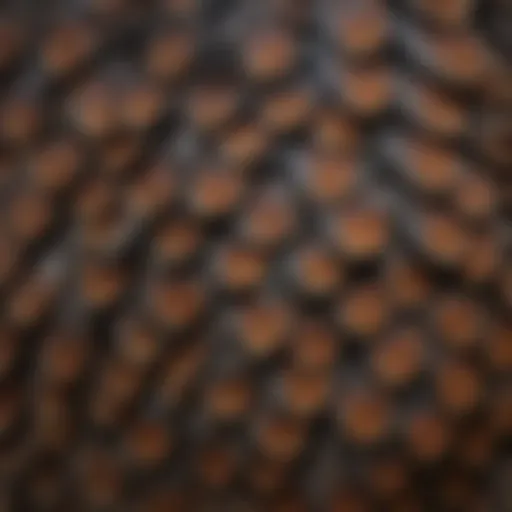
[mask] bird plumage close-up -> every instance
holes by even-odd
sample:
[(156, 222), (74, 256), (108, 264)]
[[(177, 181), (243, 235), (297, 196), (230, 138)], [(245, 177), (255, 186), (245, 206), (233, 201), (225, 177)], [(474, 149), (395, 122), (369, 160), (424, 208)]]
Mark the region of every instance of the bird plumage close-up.
[(0, 512), (508, 512), (512, 507), (512, 4), (504, 0), (6, 0), (0, 3)]

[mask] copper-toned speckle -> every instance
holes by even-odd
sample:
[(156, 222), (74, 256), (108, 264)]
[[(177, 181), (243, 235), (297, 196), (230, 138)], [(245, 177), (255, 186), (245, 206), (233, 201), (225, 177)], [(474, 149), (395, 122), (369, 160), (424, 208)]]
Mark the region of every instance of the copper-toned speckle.
[(342, 266), (330, 252), (320, 246), (305, 247), (301, 248), (296, 254), (296, 259), (292, 263), (297, 287), (307, 295), (316, 296), (327, 296), (333, 293), (342, 282), (343, 275)]
[(35, 410), (36, 414), (35, 421), (35, 441), (43, 450), (54, 451), (62, 451), (67, 450), (74, 434), (75, 429), (74, 420), (70, 410), (70, 404), (68, 403), (64, 394), (60, 392), (50, 391), (39, 391), (35, 397)]
[(61, 385), (66, 386), (74, 384), (79, 380), (82, 375), (85, 368), (86, 358), (86, 346), (84, 341), (76, 338), (76, 336), (62, 332), (51, 336), (44, 342), (43, 351), (41, 355), (41, 363), (42, 376), (44, 380), (54, 385)]
[(320, 412), (325, 407), (331, 382), (329, 378), (321, 374), (313, 374), (298, 370), (293, 369), (285, 372), (282, 377), (283, 399), (285, 406), (291, 413), (306, 416), (310, 416)]
[(363, 260), (370, 259), (379, 255), (385, 248), (390, 236), (390, 225), (387, 213), (375, 208), (363, 208), (365, 207), (352, 210), (341, 210), (335, 217), (332, 222), (332, 227), (333, 237), (341, 253), (351, 259), (358, 260)]
[(505, 266), (503, 269), (504, 277), (503, 275), (503, 280), (501, 283), (501, 288), (500, 293), (505, 304), (507, 308), (512, 308), (512, 269), (505, 264)]
[(339, 203), (348, 198), (353, 194), (356, 188), (358, 178), (357, 173), (356, 162), (350, 157), (340, 157), (321, 154), (316, 154), (308, 165), (305, 171), (305, 193), (315, 201), (321, 204), (335, 203)]
[(252, 250), (241, 244), (228, 246), (222, 249), (215, 263), (215, 273), (219, 283), (222, 287), (229, 291), (238, 292), (242, 292), (256, 289), (263, 282), (267, 268), (267, 264), (266, 260), (260, 252), (256, 250)]
[(238, 174), (233, 172), (223, 171), (217, 171), (210, 169), (206, 169), (200, 173), (196, 179), (192, 189), (191, 204), (193, 211), (206, 220), (219, 218), (232, 213), (241, 200), (243, 192), (244, 186)]
[(342, 299), (338, 307), (338, 312), (337, 316), (340, 324), (351, 333), (360, 336), (372, 336), (379, 333), (388, 320), (387, 316), (389, 312), (384, 291), (378, 284), (362, 286), (349, 292), (347, 296)]
[(0, 389), (0, 438), (3, 438), (3, 436), (10, 433), (12, 428), (16, 426), (20, 418), (22, 411), (22, 397), (19, 391), (5, 386)]
[(0, 191), (4, 190), (12, 183), (13, 179), (16, 175), (16, 160), (10, 156), (6, 154), (0, 154)]
[(53, 213), (51, 203), (44, 195), (32, 192), (28, 192), (24, 194), (14, 198), (10, 207), (9, 216), (9, 222), (11, 231), (16, 238), (23, 244), (34, 242), (39, 240), (46, 232), (51, 224)]
[(198, 250), (202, 245), (203, 237), (198, 225), (192, 219), (186, 218), (180, 219), (170, 219), (165, 221), (158, 229), (153, 243), (153, 256), (156, 264), (165, 266), (166, 265), (174, 266), (189, 262), (196, 254)]
[(148, 321), (141, 318), (130, 316), (121, 323), (119, 331), (119, 336), (117, 342), (117, 351), (122, 358), (130, 364), (136, 366), (145, 367), (152, 363), (156, 358), (159, 350), (159, 337)]
[(442, 264), (453, 265), (457, 265), (465, 255), (468, 248), (468, 238), (462, 227), (453, 219), (438, 213), (430, 213), (422, 219), (422, 242), (429, 256)]
[(431, 143), (424, 139), (412, 139), (408, 141), (406, 149), (406, 161), (404, 162), (408, 175), (414, 184), (422, 191), (436, 194), (450, 192), (455, 188), (461, 162), (457, 159), (457, 155), (442, 147)]
[(100, 372), (91, 394), (89, 406), (89, 416), (93, 423), (100, 426), (113, 426), (117, 425), (120, 417), (125, 410), (133, 401), (140, 391), (142, 377), (138, 369), (121, 360), (108, 360), (100, 370)]
[(403, 257), (397, 259), (391, 263), (388, 275), (389, 282), (390, 296), (395, 304), (401, 309), (414, 309), (422, 306), (426, 304), (429, 298), (431, 291), (431, 284), (426, 273), (418, 266), (413, 262)]
[(27, 328), (36, 327), (38, 323), (44, 320), (53, 305), (54, 294), (55, 290), (51, 285), (40, 280), (36, 276), (32, 276), (20, 285), (14, 292), (9, 302), (7, 312), (7, 318), (12, 324), (21, 328)]
[(406, 114), (411, 116), (416, 120), (420, 127), (432, 133), (442, 137), (460, 137), (467, 132), (469, 125), (469, 113), (460, 102), (440, 90), (422, 85), (410, 85), (410, 91), (406, 92), (406, 98), (408, 94), (408, 106)]
[(90, 28), (83, 24), (73, 23), (67, 23), (56, 27), (48, 34), (41, 50), (41, 57), (43, 70), (55, 78), (64, 78), (74, 72), (85, 63), (86, 59), (92, 54), (95, 44), (95, 37)]
[(489, 340), (489, 345), (487, 353), (490, 364), (495, 371), (506, 374), (512, 370), (512, 328), (508, 325), (499, 325), (490, 333)]
[(372, 358), (372, 364), (375, 373), (385, 385), (398, 386), (407, 384), (418, 375), (425, 365), (424, 356), (424, 342), (420, 333), (413, 329), (405, 329), (400, 331), (393, 333), (388, 340), (385, 340), (376, 347)]
[(283, 496), (279, 496), (273, 501), (269, 510), (271, 512), (307, 512), (307, 506), (305, 498), (298, 493), (297, 494), (288, 492), (286, 492)]
[(244, 49), (243, 61), (245, 70), (249, 78), (261, 81), (267, 81), (277, 79), (287, 74), (292, 70), (296, 63), (297, 57), (297, 50), (295, 42), (289, 33), (273, 29), (256, 34), (250, 38)]
[(133, 396), (137, 390), (138, 382), (138, 372), (134, 367), (123, 361), (109, 360), (101, 370), (99, 382), (104, 393), (116, 399), (120, 399), (125, 400), (129, 397)]
[(361, 2), (361, 4), (355, 7), (345, 9), (341, 8), (337, 20), (335, 27), (335, 35), (344, 51), (351, 57), (361, 58), (370, 56), (381, 50), (386, 42), (388, 34), (388, 24), (385, 12), (377, 1), (370, 0)]
[(393, 500), (392, 505), (394, 512), (423, 512), (423, 507), (420, 500), (415, 497), (413, 493), (409, 493), (405, 492), (395, 500)]
[(191, 124), (201, 130), (214, 130), (223, 126), (232, 119), (236, 112), (240, 98), (238, 92), (234, 86), (228, 85), (223, 86), (219, 85), (213, 85), (209, 86), (201, 86), (195, 89), (191, 94), (188, 103), (188, 107)]
[(25, 35), (20, 25), (7, 20), (2, 20), (0, 23), (0, 71), (8, 70), (10, 66), (14, 64), (22, 52), (24, 44), (24, 37)]
[(437, 304), (434, 314), (437, 331), (443, 341), (450, 347), (457, 349), (464, 349), (475, 345), (483, 333), (482, 329), (484, 325), (485, 316), (474, 301), (468, 298), (458, 297), (447, 297), (441, 299)]
[(277, 461), (265, 456), (259, 455), (254, 460), (249, 462), (248, 470), (245, 476), (250, 487), (260, 494), (265, 495), (270, 494), (282, 487), (287, 474), (287, 466), (286, 462)]
[(272, 14), (284, 22), (289, 24), (290, 26), (299, 28), (308, 23), (310, 17), (312, 12), (312, 8), (314, 4), (311, 0), (276, 0), (273, 4), (273, 9)]
[(101, 138), (111, 134), (117, 128), (119, 121), (118, 98), (113, 90), (106, 83), (99, 81), (86, 84), (75, 93), (71, 100), (70, 111), (71, 119), (74, 125), (80, 132), (87, 136), (95, 138)]
[(284, 194), (276, 193), (272, 195), (271, 191), (268, 193), (262, 193), (250, 207), (242, 220), (242, 227), (243, 233), (248, 242), (266, 249), (272, 249), (289, 239), (293, 233), (296, 227), (296, 214), (289, 197)]
[(456, 451), (458, 459), (463, 463), (471, 468), (486, 468), (488, 463), (492, 460), (494, 444), (491, 430), (487, 424), (480, 424), (476, 423), (475, 425), (470, 425), (464, 433), (459, 437)]
[(194, 42), (190, 34), (186, 32), (168, 32), (157, 36), (150, 40), (146, 52), (146, 68), (149, 76), (157, 80), (166, 82), (174, 80), (186, 72), (192, 60), (194, 49)]
[(200, 316), (204, 312), (205, 300), (204, 291), (198, 282), (190, 281), (160, 281), (152, 284), (149, 299), (151, 311), (162, 325), (169, 328), (181, 330), (191, 326)]
[(217, 489), (226, 488), (231, 482), (235, 476), (236, 464), (236, 459), (234, 454), (228, 447), (213, 445), (212, 447), (208, 447), (200, 453), (198, 464), (198, 469), (200, 481), (209, 487)]
[(502, 59), (498, 57), (492, 64), (492, 68), (489, 73), (486, 74), (484, 85), (484, 94), (486, 105), (493, 107), (505, 107), (512, 103), (512, 93), (508, 84), (510, 83), (511, 73), (509, 68)]
[(64, 139), (58, 139), (44, 147), (32, 157), (29, 165), (32, 175), (32, 180), (36, 186), (51, 192), (59, 192), (65, 189), (72, 183), (78, 172), (81, 161), (81, 155), (78, 148), (71, 140), (63, 138)]
[(89, 408), (88, 415), (89, 423), (97, 428), (110, 429), (117, 427), (119, 427), (120, 419), (124, 411), (125, 413), (125, 404), (114, 401), (111, 397), (95, 397)]
[(384, 397), (380, 396), (378, 392), (372, 391), (358, 391), (344, 397), (338, 409), (338, 418), (343, 435), (353, 442), (364, 445), (371, 444), (381, 441), (388, 435), (390, 427), (391, 411), (389, 406), (386, 402)]
[(152, 218), (160, 213), (173, 204), (178, 191), (178, 186), (175, 173), (172, 168), (160, 164), (143, 173), (136, 178), (129, 188), (127, 201), (129, 209), (139, 218), (152, 220)]
[(502, 507), (493, 481), (508, 478), (504, 460), (512, 432), (511, 327), (507, 314), (512, 310), (510, 168), (512, 140), (508, 117), (511, 101), (506, 55), (507, 0), (405, 0), (313, 1), (88, 0), (58, 3), (56, 12), (32, 2), (8, 2), (0, 19), (0, 510), (151, 512), (492, 512)]
[(496, 435), (498, 440), (510, 438), (510, 433), (512, 429), (512, 393), (510, 392), (510, 388), (503, 388), (494, 393), (490, 400), (490, 411), (491, 428)]
[(347, 116), (335, 111), (334, 108), (321, 108), (316, 114), (313, 122), (315, 127), (313, 135), (316, 145), (322, 150), (345, 152), (351, 153), (358, 148), (360, 140), (360, 134), (357, 126)]
[(451, 433), (449, 426), (438, 414), (432, 411), (420, 411), (413, 416), (408, 425), (407, 437), (408, 447), (411, 453), (418, 461), (427, 463), (437, 461), (444, 455), (446, 450), (449, 446)]
[(21, 350), (21, 341), (15, 333), (3, 326), (0, 329), (0, 380), (5, 378), (12, 370), (17, 358), (20, 354)]
[(267, 132), (258, 124), (249, 122), (236, 127), (228, 132), (222, 139), (220, 148), (222, 156), (235, 168), (239, 168), (243, 171), (246, 167), (251, 165), (260, 161), (269, 145), (269, 138)]
[(240, 313), (236, 319), (236, 330), (241, 342), (246, 350), (250, 353), (258, 357), (264, 357), (270, 355), (283, 346), (286, 338), (290, 333), (292, 319), (290, 311), (285, 304), (270, 302), (251, 305)]
[(81, 274), (81, 296), (88, 305), (94, 309), (100, 309), (108, 308), (116, 304), (122, 295), (125, 285), (125, 277), (122, 270), (116, 265), (104, 264), (92, 264), (85, 266)]
[(40, 108), (36, 101), (21, 97), (8, 98), (7, 96), (0, 106), (0, 139), (9, 144), (22, 146), (28, 144), (37, 136), (42, 124), (42, 115)]
[(279, 134), (289, 132), (299, 128), (303, 128), (307, 123), (312, 110), (312, 99), (310, 91), (300, 87), (285, 89), (275, 93), (266, 98), (261, 110), (261, 119), (263, 127), (270, 132)]
[(502, 111), (496, 113), (492, 112), (484, 112), (483, 118), (479, 124), (476, 143), (480, 148), (483, 155), (491, 164), (505, 167), (510, 165), (512, 159), (510, 142), (512, 135), (510, 125), (507, 121), (507, 117)]
[(463, 215), (470, 221), (488, 220), (494, 212), (497, 202), (497, 193), (491, 181), (482, 176), (468, 173), (463, 181), (458, 186), (456, 198), (458, 208)]
[(251, 387), (247, 380), (243, 378), (233, 377), (235, 378), (224, 378), (217, 381), (210, 385), (205, 397), (205, 407), (209, 413), (214, 419), (227, 422), (242, 419), (247, 413), (251, 405), (251, 396), (252, 392)]
[(122, 474), (119, 462), (109, 453), (97, 448), (86, 450), (78, 469), (78, 485), (81, 491), (82, 499), (91, 506), (96, 507), (110, 507), (114, 505), (121, 494), (122, 488)]
[(439, 369), (436, 376), (436, 388), (439, 402), (450, 412), (456, 414), (463, 414), (471, 412), (479, 403), (482, 396), (482, 380), (481, 376), (472, 366), (458, 361), (448, 362)]
[(97, 255), (106, 254), (115, 254), (120, 251), (126, 243), (130, 233), (130, 226), (126, 217), (120, 212), (112, 212), (111, 214), (95, 221), (85, 224), (81, 230), (80, 235), (80, 239), (81, 247), (85, 254), (93, 254)]
[(182, 491), (171, 489), (152, 489), (148, 497), (143, 500), (141, 505), (137, 508), (137, 512), (191, 512), (191, 500)]
[(167, 407), (171, 408), (183, 401), (197, 384), (197, 380), (206, 361), (206, 351), (203, 344), (196, 342), (192, 342), (164, 363), (164, 367), (159, 381), (157, 394), (159, 398)]
[(371, 510), (367, 499), (361, 493), (354, 490), (348, 490), (351, 488), (339, 491), (337, 491), (334, 497), (333, 497), (329, 506), (329, 512), (368, 512)]
[(128, 87), (120, 99), (121, 103), (120, 107), (121, 119), (127, 128), (139, 130), (147, 129), (154, 125), (165, 112), (164, 95), (158, 88), (149, 83), (142, 82), (134, 84), (130, 87)]
[(275, 416), (263, 419), (256, 429), (256, 439), (258, 447), (264, 455), (274, 460), (285, 462), (297, 457), (303, 449), (307, 434), (307, 430), (305, 424), (299, 420), (289, 418), (285, 416)]
[(293, 335), (293, 341), (290, 347), (292, 354), (294, 364), (301, 368), (308, 370), (318, 370), (323, 372), (335, 363), (338, 350), (338, 341), (333, 331), (327, 326), (322, 323), (307, 319), (299, 323), (296, 334)]
[(93, 179), (83, 186), (79, 193), (74, 205), (75, 214), (78, 220), (84, 222), (92, 222), (105, 217), (105, 215), (113, 211), (117, 205), (117, 199), (114, 193), (113, 187), (100, 179)]
[(184, 19), (193, 19), (200, 12), (201, 4), (200, 0), (159, 0), (159, 3), (164, 7), (165, 11), (171, 18)]
[(128, 15), (133, 13), (132, 12), (130, 4), (128, 0), (92, 0), (87, 4), (88, 8), (92, 15), (107, 20), (115, 19), (115, 18), (123, 13), (123, 10), (126, 10)]
[(470, 239), (471, 253), (471, 257), (465, 261), (464, 270), (464, 275), (468, 281), (478, 284), (489, 282), (493, 280), (497, 275), (498, 269), (503, 257), (503, 252), (499, 238), (496, 234), (489, 232), (476, 234)]
[(392, 76), (390, 70), (385, 67), (373, 67), (371, 68), (356, 68), (343, 71), (340, 81), (340, 92), (343, 101), (349, 110), (353, 111), (355, 115), (364, 118), (372, 117), (381, 114), (390, 106), (393, 96)]
[(17, 268), (19, 268), (19, 262), (20, 264), (19, 256), (20, 250), (19, 246), (14, 244), (11, 240), (0, 234), (0, 289), (12, 278), (15, 277)]
[(426, 0), (410, 0), (411, 7), (420, 15), (434, 24), (449, 27), (468, 26), (474, 12), (476, 2), (473, 0), (450, 0), (434, 2)]
[(432, 71), (442, 78), (456, 85), (469, 86), (481, 85), (487, 71), (489, 71), (489, 57), (485, 48), (482, 40), (478, 40), (476, 36), (463, 34), (457, 35), (456, 33), (452, 36), (448, 35), (446, 36), (428, 40), (429, 47), (427, 51), (430, 53), (431, 63), (430, 64)]
[(99, 165), (101, 174), (107, 178), (120, 179), (130, 173), (140, 160), (143, 148), (140, 138), (131, 133), (123, 133), (108, 139), (103, 143), (99, 152)]
[(467, 508), (474, 506), (474, 503), (472, 493), (472, 486), (468, 479), (458, 475), (450, 474), (442, 483), (440, 491), (440, 498), (444, 506), (448, 508)]
[(381, 497), (388, 498), (396, 496), (404, 490), (409, 483), (408, 468), (404, 460), (398, 457), (388, 456), (380, 459), (371, 467), (369, 477), (369, 482), (371, 486), (371, 490)]
[(30, 469), (24, 480), (24, 497), (28, 506), (35, 507), (46, 507), (50, 509), (58, 510), (59, 505), (63, 503), (64, 480), (61, 466), (49, 456), (46, 461), (44, 456), (40, 460), (34, 461), (34, 467)]
[(128, 456), (133, 464), (143, 467), (151, 467), (163, 462), (168, 455), (171, 449), (172, 443), (170, 436), (164, 424), (155, 422), (150, 420), (144, 420), (130, 427), (124, 439), (124, 447)]

